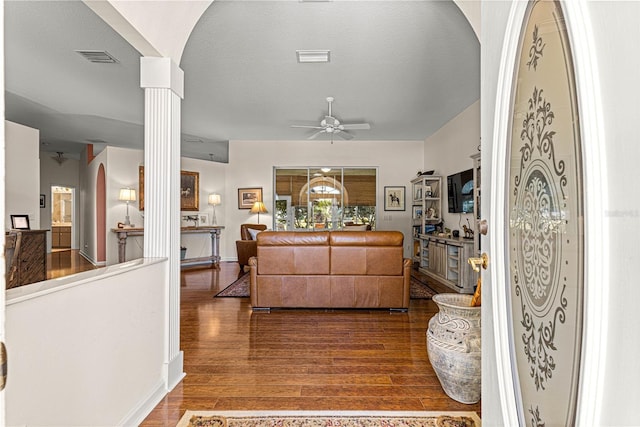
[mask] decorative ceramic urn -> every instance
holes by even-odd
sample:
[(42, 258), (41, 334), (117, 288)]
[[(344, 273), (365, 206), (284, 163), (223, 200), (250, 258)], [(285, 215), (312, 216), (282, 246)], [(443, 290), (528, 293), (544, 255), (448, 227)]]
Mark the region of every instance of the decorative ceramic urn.
[(439, 312), (430, 319), (427, 334), (427, 347), (429, 359), (446, 394), (456, 401), (467, 404), (477, 403), (481, 396), (481, 307), (470, 307), (472, 295), (456, 294), (436, 294), (432, 300), (439, 306)]

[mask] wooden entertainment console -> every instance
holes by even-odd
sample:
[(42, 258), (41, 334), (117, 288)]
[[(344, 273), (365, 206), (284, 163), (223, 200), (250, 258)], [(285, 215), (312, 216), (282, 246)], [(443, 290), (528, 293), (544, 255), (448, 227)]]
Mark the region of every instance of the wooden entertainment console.
[(466, 260), (475, 255), (474, 246), (474, 241), (470, 239), (440, 237), (433, 235), (420, 235), (420, 242), (419, 270), (456, 291), (462, 293), (473, 293), (477, 278), (477, 275)]

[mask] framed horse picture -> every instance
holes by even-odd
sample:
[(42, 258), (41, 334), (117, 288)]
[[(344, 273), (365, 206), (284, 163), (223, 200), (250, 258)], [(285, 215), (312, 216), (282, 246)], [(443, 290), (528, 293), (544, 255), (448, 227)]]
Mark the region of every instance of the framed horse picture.
[(405, 186), (384, 186), (384, 211), (405, 211)]
[[(180, 211), (199, 211), (199, 172), (181, 171), (180, 174)], [(139, 166), (139, 210), (144, 211), (144, 166)]]

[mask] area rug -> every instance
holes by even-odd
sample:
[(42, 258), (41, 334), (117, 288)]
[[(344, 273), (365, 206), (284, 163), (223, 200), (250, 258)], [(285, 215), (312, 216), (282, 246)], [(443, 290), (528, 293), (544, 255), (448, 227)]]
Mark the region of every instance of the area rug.
[(318, 412), (310, 411), (187, 411), (175, 427), (323, 427), (415, 427), (481, 427), (481, 421), (475, 412), (438, 412), (428, 411), (420, 412), (376, 411), (322, 411)]
[[(250, 273), (246, 273), (219, 293), (214, 296), (216, 297), (249, 297), (250, 293), (249, 288)], [(437, 292), (432, 289), (426, 284), (420, 281), (417, 277), (411, 276), (410, 289), (410, 299), (431, 299)]]

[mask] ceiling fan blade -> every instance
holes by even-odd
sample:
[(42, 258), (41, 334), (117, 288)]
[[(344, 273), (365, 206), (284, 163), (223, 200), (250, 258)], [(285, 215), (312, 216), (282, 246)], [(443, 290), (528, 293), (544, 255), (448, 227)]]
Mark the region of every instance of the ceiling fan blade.
[(292, 125), (289, 127), (294, 128), (299, 128), (316, 129), (325, 129), (321, 126), (303, 125)]
[(353, 124), (342, 124), (341, 127), (342, 128), (346, 130), (369, 130), (370, 128), (370, 124), (368, 123), (355, 123)]
[(324, 130), (320, 130), (309, 137), (306, 139), (312, 140), (310, 139), (314, 139), (319, 135), (324, 132)]
[(352, 135), (345, 131), (335, 131), (334, 134), (335, 134), (339, 137), (345, 140), (350, 140), (354, 138), (353, 135)]

